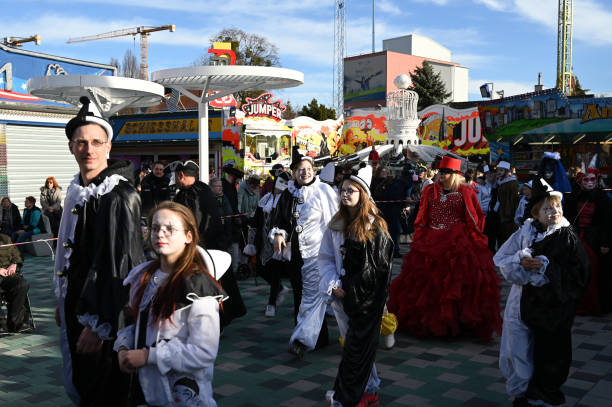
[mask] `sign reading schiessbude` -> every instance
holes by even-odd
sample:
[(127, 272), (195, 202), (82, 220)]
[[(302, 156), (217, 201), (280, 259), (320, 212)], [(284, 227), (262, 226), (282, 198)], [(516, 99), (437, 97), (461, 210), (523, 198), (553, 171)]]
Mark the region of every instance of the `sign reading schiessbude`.
[(286, 109), (286, 107), (281, 105), (281, 101), (279, 100), (271, 101), (274, 95), (270, 93), (265, 93), (256, 98), (246, 98), (246, 102), (242, 105), (241, 110), (245, 113), (246, 117), (262, 117), (269, 118), (278, 122), (282, 120), (282, 114)]
[[(124, 124), (119, 133), (121, 135), (144, 134), (167, 134), (190, 133), (198, 133), (198, 119), (170, 119), (168, 120), (154, 120), (128, 121)], [(209, 132), (220, 132), (222, 123), (221, 118), (209, 118)]]

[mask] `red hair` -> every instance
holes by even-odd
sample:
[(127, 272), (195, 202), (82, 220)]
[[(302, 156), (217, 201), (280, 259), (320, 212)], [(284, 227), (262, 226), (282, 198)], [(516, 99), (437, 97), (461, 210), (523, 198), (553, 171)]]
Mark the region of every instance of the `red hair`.
[(59, 185), (54, 177), (48, 177), (45, 182), (44, 188), (45, 187), (46, 187), (49, 182), (52, 182), (54, 188), (59, 188)]

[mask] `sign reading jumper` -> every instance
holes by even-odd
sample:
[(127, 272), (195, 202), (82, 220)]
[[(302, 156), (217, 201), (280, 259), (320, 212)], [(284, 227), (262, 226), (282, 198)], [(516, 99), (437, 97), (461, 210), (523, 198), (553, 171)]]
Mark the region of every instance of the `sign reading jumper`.
[(241, 109), (247, 117), (264, 117), (269, 118), (279, 123), (282, 119), (282, 112), (285, 111), (286, 107), (281, 105), (281, 100), (272, 101), (273, 94), (269, 93), (265, 93), (256, 98), (246, 98), (246, 102), (242, 105)]

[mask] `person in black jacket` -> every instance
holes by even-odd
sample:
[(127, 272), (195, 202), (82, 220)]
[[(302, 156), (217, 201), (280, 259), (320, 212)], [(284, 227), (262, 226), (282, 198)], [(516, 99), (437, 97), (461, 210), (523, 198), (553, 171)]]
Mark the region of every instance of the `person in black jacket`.
[[(223, 176), (222, 181), (223, 193), (230, 203), (232, 210), (232, 215), (238, 215), (238, 202), (237, 185), (240, 179), (244, 177), (244, 173), (238, 169), (233, 166), (233, 164), (229, 163), (223, 167)], [(234, 217), (232, 220), (231, 236), (229, 240), (230, 242), (230, 252), (232, 256), (232, 272), (237, 272), (238, 266), (242, 257), (239, 246), (241, 241), (242, 219), (241, 217)]]
[(566, 196), (564, 208), (567, 218), (572, 225), (584, 245), (588, 255), (591, 272), (591, 280), (581, 302), (578, 313), (584, 315), (598, 315), (612, 311), (612, 301), (609, 294), (612, 287), (612, 277), (609, 272), (612, 259), (610, 252), (612, 245), (612, 202), (607, 195), (597, 184), (598, 171), (590, 168), (586, 172), (577, 175), (577, 182), (580, 187), (570, 195)]
[(11, 201), (9, 197), (3, 197), (1, 201), (0, 218), (0, 233), (6, 234), (10, 237), (14, 232), (21, 229), (21, 216), (18, 207), (13, 203)]
[(142, 215), (145, 216), (150, 212), (150, 210), (162, 202), (170, 199), (169, 178), (164, 175), (164, 164), (160, 161), (156, 161), (153, 165), (152, 172), (144, 177), (141, 182)]
[(372, 174), (372, 167), (366, 167), (354, 175), (347, 176), (340, 187), (340, 209), (331, 220), (322, 240), (319, 255), (319, 262), (321, 278), (320, 288), (323, 295), (329, 297), (344, 341), (342, 356), (333, 391), (327, 392), (326, 397), (334, 406), (346, 407), (378, 405), (378, 392), (380, 381), (374, 365), (384, 307), (388, 295), (393, 255), (393, 243), (386, 224), (379, 211), (371, 200), (369, 185)]
[[(192, 161), (188, 161), (183, 164), (178, 165), (175, 170), (175, 177), (177, 186), (180, 190), (175, 197), (175, 201), (191, 209), (197, 221), (200, 238), (199, 245), (207, 249), (222, 249), (223, 239), (217, 239), (223, 232), (223, 227), (219, 214), (217, 201), (214, 194), (208, 185), (196, 179), (200, 168)], [(229, 269), (219, 281), (229, 298), (224, 304), (222, 315), (222, 326), (229, 324), (232, 319), (240, 317), (246, 314), (246, 308), (242, 300), (235, 276)]]
[(125, 404), (130, 377), (120, 372), (116, 354), (113, 350), (113, 343), (128, 300), (128, 289), (121, 284), (130, 270), (145, 260), (142, 245), (142, 234), (140, 226), (140, 197), (133, 185), (135, 172), (129, 160), (106, 160), (111, 148), (112, 128), (87, 98), (82, 97), (83, 106), (78, 115), (69, 121), (65, 129), (70, 150), (80, 169), (67, 190), (59, 233), (54, 268), (58, 301), (55, 320), (61, 328), (60, 341), (64, 367), (62, 371), (64, 387), (74, 403), (81, 406), (116, 406)]

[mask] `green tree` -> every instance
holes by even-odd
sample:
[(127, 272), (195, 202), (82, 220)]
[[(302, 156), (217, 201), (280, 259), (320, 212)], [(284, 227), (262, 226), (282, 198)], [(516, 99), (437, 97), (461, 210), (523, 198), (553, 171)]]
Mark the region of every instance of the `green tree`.
[(435, 73), (431, 65), (424, 60), (422, 67), (417, 67), (410, 75), (412, 83), (410, 89), (418, 93), (419, 97), (418, 106), (419, 111), (431, 105), (443, 103), (445, 99), (449, 97), (451, 93), (447, 92), (443, 81), (442, 81), (440, 73)]
[(317, 100), (314, 97), (311, 102), (307, 105), (303, 106), (299, 113), (299, 114), (303, 116), (307, 116), (317, 120), (321, 121), (329, 119), (336, 119), (336, 113), (334, 109), (327, 107), (323, 104), (319, 104)]
[[(261, 66), (280, 66), (280, 60), (278, 54), (278, 48), (264, 37), (257, 34), (248, 33), (240, 29), (233, 27), (223, 29), (210, 38), (210, 43), (219, 42), (228, 42), (232, 44), (232, 49), (236, 56), (236, 65)], [(259, 90), (251, 90), (239, 92), (234, 95), (239, 103), (245, 101), (247, 97), (255, 98), (265, 91), (263, 88)], [(205, 53), (195, 61), (195, 65), (210, 65), (213, 55), (209, 53)]]
[(298, 114), (289, 100), (286, 104), (285, 106), (286, 108), (282, 115), (283, 119), (291, 119), (296, 118)]
[(584, 89), (582, 88), (579, 80), (577, 74), (573, 76), (574, 83), (574, 87), (572, 96), (583, 97), (587, 96), (587, 93), (591, 90), (589, 89)]

